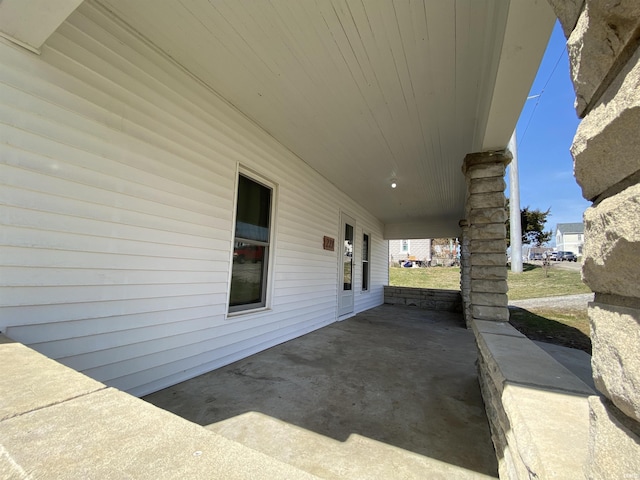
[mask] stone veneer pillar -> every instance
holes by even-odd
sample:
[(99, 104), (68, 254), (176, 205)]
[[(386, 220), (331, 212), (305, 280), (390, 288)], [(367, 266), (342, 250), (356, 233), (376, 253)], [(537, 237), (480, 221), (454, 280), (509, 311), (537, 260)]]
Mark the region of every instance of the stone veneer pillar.
[(460, 259), (460, 267), (461, 269), (460, 280), (463, 314), (466, 325), (470, 328), (470, 323), (472, 318), (471, 313), (471, 277), (469, 228), (467, 220), (463, 219), (458, 223), (461, 228)]
[(502, 152), (485, 152), (469, 154), (465, 158), (462, 169), (466, 177), (467, 186), (466, 219), (468, 232), (470, 289), (470, 319), (498, 321), (505, 322), (509, 319), (507, 303), (506, 228), (507, 213), (504, 192), (506, 185), (504, 179), (506, 166), (511, 160), (510, 153)]
[(584, 474), (591, 479), (618, 478), (639, 478), (640, 474), (640, 48), (640, 2), (631, 0), (616, 1), (602, 0), (549, 0), (567, 35), (572, 80), (576, 94), (576, 110), (582, 119), (571, 149), (574, 159), (574, 172), (585, 198), (594, 203), (585, 213), (585, 240), (583, 264), (583, 280), (595, 293), (595, 301), (588, 306), (593, 348), (592, 363), (595, 383), (602, 396), (590, 398), (590, 453)]

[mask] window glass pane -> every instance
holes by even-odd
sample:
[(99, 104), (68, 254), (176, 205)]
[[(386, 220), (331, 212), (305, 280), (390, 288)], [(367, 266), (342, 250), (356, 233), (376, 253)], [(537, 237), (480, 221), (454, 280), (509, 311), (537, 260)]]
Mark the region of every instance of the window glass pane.
[(362, 290), (364, 291), (368, 290), (369, 278), (369, 236), (366, 234), (363, 235), (362, 260)]
[(369, 263), (367, 262), (368, 263), (363, 263), (363, 273), (362, 288), (363, 292), (368, 290), (369, 278)]
[(229, 311), (233, 312), (266, 306), (267, 274), (270, 234), (270, 218), (272, 191), (271, 189), (240, 174), (238, 184), (235, 238), (230, 291)]
[(363, 236), (363, 248), (362, 255), (363, 261), (368, 261), (369, 259), (369, 236), (365, 234)]
[(345, 224), (345, 230), (344, 253), (343, 261), (344, 265), (344, 275), (343, 279), (344, 285), (344, 290), (347, 291), (352, 289), (352, 277), (353, 255), (353, 228), (350, 224)]
[(253, 304), (262, 304), (264, 297), (267, 249), (267, 247), (240, 242), (236, 242), (234, 250), (230, 298), (230, 307)]
[(271, 204), (271, 189), (257, 183), (241, 175), (239, 179), (236, 224), (236, 229), (235, 236), (245, 239), (254, 240), (262, 242), (268, 242), (269, 238), (269, 228)]

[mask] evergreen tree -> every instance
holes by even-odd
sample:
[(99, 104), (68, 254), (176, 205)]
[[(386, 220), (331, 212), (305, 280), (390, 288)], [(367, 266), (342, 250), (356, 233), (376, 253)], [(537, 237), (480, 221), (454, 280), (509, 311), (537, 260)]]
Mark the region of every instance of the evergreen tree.
[[(552, 231), (543, 231), (548, 217), (551, 216), (550, 208), (545, 211), (531, 208), (528, 206), (521, 210), (522, 244), (532, 244), (539, 247), (550, 241), (552, 237)], [(506, 220), (507, 232), (507, 245), (510, 245), (510, 221)], [(509, 201), (507, 198), (507, 212), (509, 215)]]

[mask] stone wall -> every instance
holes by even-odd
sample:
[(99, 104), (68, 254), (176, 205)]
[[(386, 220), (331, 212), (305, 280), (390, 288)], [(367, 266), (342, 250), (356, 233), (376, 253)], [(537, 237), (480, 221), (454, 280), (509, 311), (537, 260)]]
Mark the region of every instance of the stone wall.
[(582, 467), (588, 455), (589, 408), (588, 397), (594, 393), (590, 388), (536, 345), (507, 323), (501, 322), (473, 320), (471, 325), (477, 340), (479, 380), (499, 465), (500, 479), (583, 479)]
[(412, 306), (427, 310), (437, 310), (459, 312), (462, 310), (462, 303), (460, 291), (454, 290), (431, 289), (406, 287), (384, 286), (384, 304)]
[(595, 293), (595, 301), (588, 307), (592, 332), (594, 381), (602, 396), (590, 398), (590, 456), (584, 472), (588, 478), (638, 478), (640, 467), (640, 51), (640, 2), (629, 0), (550, 0), (567, 34), (571, 74), (576, 94), (576, 109), (582, 120), (571, 148), (574, 159), (574, 171), (585, 198), (594, 203), (585, 213), (585, 240), (583, 266), (583, 280)]

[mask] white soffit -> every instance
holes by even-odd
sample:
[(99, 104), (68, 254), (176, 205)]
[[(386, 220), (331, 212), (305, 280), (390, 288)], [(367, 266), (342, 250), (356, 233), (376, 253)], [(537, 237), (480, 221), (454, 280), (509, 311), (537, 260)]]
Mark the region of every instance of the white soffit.
[(0, 35), (38, 54), (41, 47), (49, 37), (84, 0), (0, 0)]
[[(464, 211), (465, 183), (461, 168), (464, 156), (504, 137), (501, 148), (505, 147), (538, 66), (553, 22), (537, 11), (546, 0), (512, 0), (512, 8), (507, 0), (407, 1), (373, 0), (262, 1), (246, 0), (98, 0), (109, 12), (122, 20), (233, 105), (344, 192), (364, 206), (385, 224), (412, 225), (433, 220), (455, 229)], [(527, 28), (511, 21), (523, 21), (532, 9)], [(516, 38), (518, 28), (528, 32), (526, 38)], [(398, 188), (389, 188), (394, 179)]]

